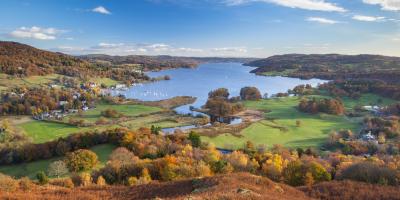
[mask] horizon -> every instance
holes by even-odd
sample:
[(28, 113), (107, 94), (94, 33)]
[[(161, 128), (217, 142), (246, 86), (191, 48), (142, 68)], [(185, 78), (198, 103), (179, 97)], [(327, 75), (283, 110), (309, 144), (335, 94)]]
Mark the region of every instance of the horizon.
[(103, 54), (115, 56), (136, 55), (148, 55), (152, 56), (163, 55), (189, 57), (230, 57), (261, 58), (286, 54), (332, 54), (355, 55), (363, 54), (393, 56), (400, 56), (400, 3), (396, 0), (357, 0), (352, 2), (341, 0), (220, 0), (143, 0), (132, 2), (124, 0), (116, 2), (101, 0), (87, 2), (76, 0), (69, 1), (65, 0), (55, 2), (48, 0), (38, 2), (34, 0), (4, 0), (0, 9), (0, 17), (10, 20), (0, 22), (0, 40), (20, 42), (41, 49), (65, 53), (71, 55)]

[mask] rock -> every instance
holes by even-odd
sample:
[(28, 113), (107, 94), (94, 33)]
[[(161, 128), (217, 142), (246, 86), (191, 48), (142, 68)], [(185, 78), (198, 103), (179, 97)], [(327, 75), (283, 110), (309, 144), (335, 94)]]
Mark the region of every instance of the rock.
[(252, 191), (247, 189), (241, 188), (240, 187), (237, 191), (237, 193), (242, 194), (248, 194), (252, 193)]

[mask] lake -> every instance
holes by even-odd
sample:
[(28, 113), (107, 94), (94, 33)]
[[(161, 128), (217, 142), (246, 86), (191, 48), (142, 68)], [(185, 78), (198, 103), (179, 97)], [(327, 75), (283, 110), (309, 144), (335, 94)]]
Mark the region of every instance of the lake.
[(189, 108), (191, 106), (198, 108), (205, 104), (208, 97), (208, 93), (212, 90), (223, 87), (228, 89), (231, 96), (238, 96), (242, 87), (249, 86), (253, 86), (258, 88), (262, 94), (268, 93), (270, 95), (282, 92), (287, 92), (288, 89), (292, 89), (296, 86), (302, 84), (310, 84), (314, 86), (327, 81), (317, 79), (303, 80), (296, 78), (263, 76), (259, 76), (249, 72), (255, 68), (241, 65), (240, 63), (209, 63), (203, 64), (194, 69), (189, 69), (181, 68), (147, 73), (151, 77), (155, 77), (168, 75), (172, 80), (161, 81), (144, 84), (140, 84), (132, 87), (125, 91), (113, 91), (114, 95), (123, 94), (128, 98), (152, 101), (166, 99), (178, 96), (192, 96), (197, 98), (196, 102), (191, 105), (187, 105), (176, 108), (177, 112), (182, 114), (193, 113)]

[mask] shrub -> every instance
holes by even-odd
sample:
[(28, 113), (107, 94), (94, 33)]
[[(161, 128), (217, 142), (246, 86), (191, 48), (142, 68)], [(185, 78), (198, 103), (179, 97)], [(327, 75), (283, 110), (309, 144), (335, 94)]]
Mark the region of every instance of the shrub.
[(96, 184), (99, 186), (103, 186), (107, 185), (105, 179), (101, 176), (100, 175), (97, 179)]
[(0, 175), (0, 191), (11, 192), (12, 192), (18, 189), (18, 181), (14, 180), (12, 177), (1, 174)]
[(88, 186), (92, 184), (92, 178), (90, 174), (88, 173), (82, 173), (80, 176), (81, 184), (79, 185), (84, 186)]
[(51, 185), (54, 185), (67, 188), (74, 188), (74, 183), (70, 177), (66, 178), (54, 179), (53, 178), (50, 182)]
[(132, 176), (128, 178), (128, 184), (129, 186), (133, 186), (138, 184), (138, 180), (137, 177), (133, 176)]
[(47, 175), (42, 171), (40, 172), (38, 172), (36, 176), (36, 177), (38, 180), (39, 184), (44, 185), (48, 183), (49, 181), (49, 179)]
[(103, 117), (110, 118), (118, 118), (124, 115), (122, 115), (122, 114), (117, 111), (113, 109), (109, 109), (111, 108), (107, 109), (101, 112), (101, 114)]
[(358, 163), (354, 164), (347, 168), (343, 170), (339, 179), (347, 179), (364, 182), (376, 184), (381, 183), (386, 183), (390, 185), (397, 185), (399, 184), (399, 180), (397, 178), (397, 174), (395, 170), (390, 169), (386, 167), (382, 167), (370, 162), (360, 162), (362, 163)]
[(193, 147), (200, 147), (201, 143), (201, 140), (200, 135), (192, 131), (189, 134), (189, 138), (188, 138), (191, 142)]
[(34, 187), (34, 183), (27, 177), (24, 177), (20, 179), (19, 182), (19, 186), (21, 190), (25, 191), (29, 191)]

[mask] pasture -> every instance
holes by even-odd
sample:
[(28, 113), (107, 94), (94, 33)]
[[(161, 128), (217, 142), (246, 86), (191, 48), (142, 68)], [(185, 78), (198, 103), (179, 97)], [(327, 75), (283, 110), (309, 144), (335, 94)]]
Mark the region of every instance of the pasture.
[[(59, 158), (54, 158), (50, 159), (35, 161), (27, 163), (23, 163), (14, 165), (4, 166), (0, 166), (0, 173), (1, 173), (12, 176), (17, 178), (24, 177), (28, 177), (32, 179), (35, 179), (38, 172), (42, 171), (46, 172), (48, 167), (52, 162), (64, 159), (61, 157), (57, 157)], [(107, 161), (109, 156), (114, 149), (117, 148), (113, 145), (109, 144), (101, 144), (103, 145), (98, 145), (91, 148), (91, 150), (97, 154), (99, 161), (98, 166), (97, 164), (96, 169), (103, 167)]]

